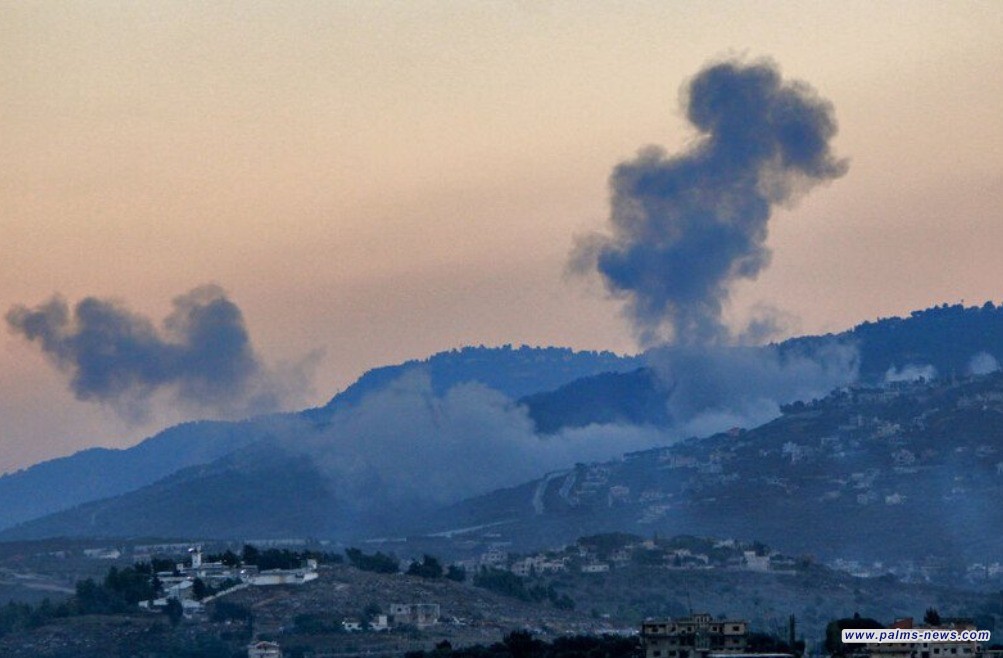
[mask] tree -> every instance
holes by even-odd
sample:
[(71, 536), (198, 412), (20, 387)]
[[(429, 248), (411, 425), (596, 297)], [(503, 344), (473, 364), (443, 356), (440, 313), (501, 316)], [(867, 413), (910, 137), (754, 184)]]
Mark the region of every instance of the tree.
[(429, 579), (437, 579), (442, 577), (444, 572), (440, 562), (433, 556), (425, 554), (421, 562), (413, 562), (407, 570), (407, 574)]
[(152, 573), (168, 572), (177, 575), (179, 574), (176, 563), (172, 560), (163, 558), (157, 558), (155, 557), (151, 559), (150, 565)]
[(843, 644), (841, 633), (843, 629), (879, 629), (884, 628), (883, 624), (871, 618), (862, 618), (858, 612), (851, 618), (846, 618), (830, 621), (826, 628), (826, 635), (825, 644), (826, 652), (831, 656), (844, 656), (847, 652), (847, 647)]
[(399, 573), (398, 560), (390, 555), (386, 555), (380, 552), (371, 555), (367, 555), (357, 548), (349, 548), (344, 552), (353, 566), (361, 570), (382, 573)]
[(235, 621), (243, 621), (248, 622), (252, 617), (251, 609), (246, 606), (221, 599), (211, 604), (210, 619), (214, 622), (221, 622), (230, 620)]
[(369, 602), (362, 611), (362, 617), (364, 621), (370, 621), (374, 619), (379, 615), (382, 614), (382, 608), (377, 602)]
[(125, 612), (129, 607), (125, 600), (113, 590), (103, 585), (98, 585), (92, 578), (76, 582), (76, 590), (74, 600), (79, 614), (113, 614)]
[(923, 620), (925, 625), (932, 626), (939, 626), (941, 623), (941, 618), (937, 609), (932, 607), (926, 610), (924, 616)]
[(445, 577), (450, 580), (458, 582), (464, 582), (466, 579), (466, 570), (464, 567), (457, 565), (450, 565), (447, 570)]
[(514, 658), (527, 658), (540, 651), (544, 643), (534, 639), (529, 631), (513, 631), (503, 639), (503, 643)]
[(122, 598), (128, 605), (133, 605), (141, 601), (152, 599), (155, 595), (155, 589), (149, 572), (141, 567), (126, 567), (120, 571), (114, 567), (110, 568), (104, 582), (104, 588)]
[(209, 589), (205, 583), (200, 577), (196, 577), (192, 585), (192, 591), (194, 598), (198, 601), (202, 601), (209, 593)]
[(531, 594), (526, 590), (524, 580), (508, 571), (482, 567), (480, 572), (474, 576), (473, 585), (507, 596), (526, 601), (531, 601)]
[(183, 616), (183, 607), (179, 600), (175, 598), (168, 599), (168, 601), (163, 613), (166, 614), (169, 619), (172, 626), (177, 626)]
[(242, 558), (243, 564), (250, 565), (257, 565), (260, 553), (258, 549), (252, 545), (248, 544), (245, 544), (242, 551)]

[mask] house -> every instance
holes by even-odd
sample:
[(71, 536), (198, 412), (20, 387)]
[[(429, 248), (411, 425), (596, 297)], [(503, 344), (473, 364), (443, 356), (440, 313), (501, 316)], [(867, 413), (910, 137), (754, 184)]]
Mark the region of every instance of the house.
[(441, 614), (439, 604), (431, 603), (419, 603), (403, 604), (395, 603), (390, 605), (389, 613), (395, 625), (408, 624), (413, 625), (419, 628), (423, 628), (437, 624)]
[(511, 573), (521, 577), (526, 577), (538, 571), (538, 560), (533, 557), (528, 557), (523, 559), (515, 561), (510, 568)]
[(755, 551), (748, 550), (743, 552), (745, 560), (746, 567), (748, 571), (765, 572), (770, 570), (770, 556), (758, 556)]
[(257, 586), (284, 585), (300, 585), (317, 579), (318, 575), (316, 571), (308, 568), (306, 569), (276, 569), (263, 571), (250, 578), (250, 584)]
[(369, 630), (377, 632), (380, 632), (389, 630), (389, 626), (388, 615), (381, 614), (374, 616), (376, 617), (369, 622)]
[(582, 565), (581, 570), (580, 568), (581, 573), (587, 573), (591, 574), (602, 573), (610, 572), (610, 565), (607, 563), (596, 562)]
[(534, 573), (552, 573), (563, 572), (567, 570), (566, 562), (562, 559), (548, 559), (546, 555), (537, 555), (528, 557), (514, 561), (509, 569), (512, 573), (521, 577), (526, 577)]
[(94, 549), (85, 549), (83, 552), (86, 557), (92, 559), (105, 559), (112, 560), (119, 559), (122, 554), (120, 550), (113, 548), (96, 548)]
[(740, 654), (745, 652), (748, 633), (748, 623), (743, 620), (714, 620), (709, 613), (699, 613), (686, 618), (647, 621), (642, 624), (641, 637), (645, 658), (710, 658), (712, 654)]
[(480, 557), (480, 565), (485, 566), (499, 566), (504, 565), (507, 560), (507, 554), (496, 547), (492, 547)]
[[(925, 641), (919, 639), (915, 641), (867, 643), (862, 653), (870, 658), (974, 658), (982, 653), (980, 643), (974, 640), (964, 641)], [(977, 630), (973, 621), (969, 619), (944, 619), (941, 624), (926, 626), (914, 626), (912, 617), (894, 620), (892, 628), (907, 631), (972, 631)]]
[(276, 642), (261, 641), (257, 641), (248, 646), (248, 658), (282, 658), (282, 654), (280, 646)]

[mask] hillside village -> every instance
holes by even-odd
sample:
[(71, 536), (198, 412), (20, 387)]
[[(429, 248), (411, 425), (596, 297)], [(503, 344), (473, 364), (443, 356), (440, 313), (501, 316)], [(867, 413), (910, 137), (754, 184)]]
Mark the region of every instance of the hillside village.
[[(810, 654), (820, 654), (827, 625), (840, 614), (903, 620), (929, 606), (992, 630), (1003, 627), (997, 592), (1003, 583), (1002, 538), (985, 531), (1003, 523), (997, 502), (1003, 491), (1003, 373), (975, 377), (907, 381), (840, 389), (821, 399), (789, 404), (778, 419), (754, 429), (737, 428), (703, 439), (689, 439), (600, 463), (580, 463), (530, 482), (459, 503), (422, 521), (424, 531), (387, 537), (358, 537), (357, 548), (325, 538), (277, 537), (240, 541), (193, 537), (183, 540), (43, 540), (0, 544), (0, 586), (26, 602), (0, 614), (4, 633), (34, 650), (19, 654), (0, 636), (4, 655), (44, 655), (41, 645), (83, 656), (108, 632), (130, 644), (161, 632), (179, 642), (216, 642), (233, 649), (298, 655), (365, 652), (396, 655), (431, 651), (436, 644), (492, 646), (513, 630), (526, 629), (542, 640), (613, 632), (635, 637), (646, 619), (696, 620), (693, 612), (743, 622), (753, 648), (757, 632), (781, 638), (792, 614)], [(935, 658), (899, 646), (898, 653), (862, 649), (853, 655), (887, 658)], [(938, 532), (917, 536), (914, 529), (934, 519)], [(981, 646), (961, 653), (996, 656)], [(109, 630), (110, 619), (129, 620)]]
[(761, 544), (744, 544), (733, 539), (715, 540), (684, 536), (667, 539), (644, 539), (634, 535), (614, 533), (581, 538), (575, 543), (561, 549), (539, 552), (527, 555), (509, 554), (498, 548), (494, 548), (474, 559), (457, 561), (459, 565), (469, 570), (487, 567), (507, 570), (518, 576), (527, 577), (531, 575), (565, 573), (571, 571), (587, 574), (597, 574), (634, 564), (673, 570), (723, 570), (786, 573), (794, 573), (802, 564), (798, 559), (784, 555)]
[[(108, 633), (128, 643), (140, 642), (157, 628), (179, 641), (220, 642), (231, 647), (263, 642), (276, 644), (288, 655), (316, 655), (347, 650), (399, 655), (411, 651), (424, 651), (443, 641), (457, 647), (497, 642), (508, 632), (524, 628), (543, 640), (574, 634), (617, 633), (635, 637), (645, 617), (681, 619), (696, 607), (744, 620), (751, 632), (782, 636), (790, 614), (796, 615), (799, 638), (806, 639), (809, 653), (818, 653), (825, 627), (833, 618), (856, 610), (871, 616), (909, 616), (926, 605), (938, 607), (947, 614), (977, 618), (980, 628), (1003, 628), (1003, 614), (996, 596), (899, 582), (887, 577), (857, 579), (801, 558), (788, 557), (764, 544), (685, 536), (666, 538), (612, 533), (586, 536), (566, 546), (546, 551), (517, 553), (496, 545), (474, 558), (441, 561), (427, 554), (405, 558), (350, 549), (338, 554), (301, 540), (275, 540), (270, 547), (247, 545), (237, 552), (216, 543), (212, 553), (186, 543), (92, 545), (35, 554), (30, 560), (48, 560), (50, 564), (105, 565), (105, 578), (79, 581), (70, 603), (48, 604), (49, 621), (18, 626), (13, 608), (0, 615), (0, 652), (33, 636), (27, 646), (73, 647), (82, 657)], [(92, 619), (94, 629), (67, 636), (64, 629), (88, 625)], [(121, 596), (122, 606), (107, 606)], [(3, 655), (51, 655), (17, 652)]]
[[(861, 576), (893, 575), (909, 582), (967, 582), (973, 586), (996, 587), (1003, 578), (1003, 564), (993, 557), (1003, 549), (1003, 537), (986, 531), (1003, 523), (1003, 515), (995, 502), (1003, 492), (1003, 376), (998, 374), (947, 382), (906, 381), (879, 388), (858, 387), (840, 390), (818, 401), (789, 405), (779, 419), (751, 431), (739, 428), (709, 438), (686, 440), (667, 447), (626, 454), (614, 462), (583, 464), (545, 476), (530, 487), (487, 496), (460, 506), (454, 514), (465, 524), (492, 525), (497, 541), (515, 546), (559, 542), (563, 525), (652, 536), (685, 533), (764, 540), (793, 556), (806, 557)], [(917, 531), (933, 516), (942, 530), (928, 538)], [(825, 524), (809, 523), (820, 516), (830, 520)], [(885, 535), (894, 526), (903, 531)]]

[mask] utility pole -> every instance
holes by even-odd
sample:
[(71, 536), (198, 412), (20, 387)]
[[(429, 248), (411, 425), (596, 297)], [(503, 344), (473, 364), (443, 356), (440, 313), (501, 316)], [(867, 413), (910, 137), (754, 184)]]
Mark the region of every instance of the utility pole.
[(792, 613), (789, 617), (788, 638), (788, 642), (791, 653), (795, 655), (796, 621), (795, 615)]

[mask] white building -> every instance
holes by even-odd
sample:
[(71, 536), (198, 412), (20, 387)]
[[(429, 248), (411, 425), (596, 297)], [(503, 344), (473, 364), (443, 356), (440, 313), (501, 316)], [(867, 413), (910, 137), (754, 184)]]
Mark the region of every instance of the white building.
[(605, 573), (610, 571), (610, 565), (607, 563), (596, 562), (594, 563), (584, 564), (581, 568), (581, 573), (597, 574), (598, 573)]
[(758, 556), (755, 551), (744, 551), (744, 555), (746, 567), (748, 570), (758, 572), (767, 572), (770, 568), (770, 560), (769, 556)]
[[(917, 641), (915, 642), (885, 643), (866, 644), (866, 654), (871, 658), (973, 658), (977, 655), (981, 655), (981, 645), (976, 641), (925, 642)], [(976, 630), (975, 625), (967, 621), (959, 620), (955, 622), (934, 626), (914, 626), (912, 618), (896, 619), (891, 628), (904, 629), (911, 629)]]
[(389, 624), (388, 615), (381, 615), (376, 616), (369, 624), (369, 628), (371, 631), (380, 632), (389, 630)]

